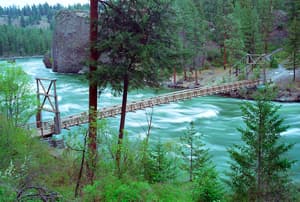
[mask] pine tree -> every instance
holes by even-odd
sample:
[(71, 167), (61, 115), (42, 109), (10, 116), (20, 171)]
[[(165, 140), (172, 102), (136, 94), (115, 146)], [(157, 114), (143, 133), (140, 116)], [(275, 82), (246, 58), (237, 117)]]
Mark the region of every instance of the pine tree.
[[(100, 87), (106, 87), (109, 83), (113, 90), (118, 93), (122, 93), (122, 103), (118, 145), (121, 145), (124, 133), (126, 112), (127, 96), (129, 89), (134, 89), (146, 86), (158, 86), (160, 81), (168, 76), (171, 69), (177, 64), (178, 38), (177, 31), (172, 24), (176, 18), (171, 5), (171, 1), (155, 0), (148, 1), (144, 0), (138, 1), (134, 0), (126, 1), (99, 1), (100, 5), (103, 9), (99, 17), (99, 35), (100, 39), (97, 48), (100, 53), (105, 53), (108, 59), (107, 61), (99, 61), (98, 68), (97, 81)], [(119, 168), (121, 156), (120, 149), (118, 149), (116, 156), (117, 167)]]
[(218, 3), (218, 12), (216, 26), (217, 29), (216, 33), (218, 42), (219, 43), (221, 48), (221, 52), (223, 55), (223, 64), (224, 70), (226, 70), (227, 64), (228, 55), (227, 52), (228, 52), (226, 44), (226, 40), (229, 39), (229, 35), (231, 30), (232, 24), (231, 19), (230, 17), (233, 11), (233, 5), (231, 1), (227, 0), (219, 0)]
[(246, 128), (238, 128), (242, 136), (242, 139), (245, 144), (232, 146), (228, 151), (232, 160), (231, 165), (231, 172), (229, 175), (232, 180), (228, 182), (234, 192), (233, 201), (289, 201), (290, 183), (288, 176), (288, 171), (294, 163), (283, 155), (291, 149), (292, 145), (283, 143), (280, 141), (281, 133), (285, 131), (287, 127), (283, 125), (283, 119), (279, 117), (278, 113), (279, 107), (270, 101), (270, 93), (272, 89), (267, 88), (262, 90), (257, 95), (255, 103), (246, 102), (241, 108)]
[(100, 55), (96, 47), (96, 43), (98, 40), (98, 25), (97, 25), (99, 17), (98, 4), (98, 0), (90, 0), (90, 28), (89, 32), (90, 36), (89, 41), (90, 48), (89, 53), (90, 64), (89, 65), (89, 74), (90, 72), (89, 79), (89, 114), (88, 147), (88, 152), (87, 171), (87, 175), (91, 185), (94, 183), (96, 166), (97, 164), (97, 106), (97, 92), (98, 94), (97, 88), (97, 84), (95, 81), (95, 73), (97, 68), (96, 63)]
[(260, 22), (260, 30), (262, 34), (262, 36), (264, 47), (264, 53), (266, 53), (266, 55), (269, 51), (269, 36), (272, 30), (273, 26), (274, 17), (273, 16), (273, 1), (267, 0), (260, 0), (258, 4), (258, 10)]
[(168, 151), (167, 146), (162, 143), (160, 139), (159, 139), (157, 143), (155, 144), (153, 148), (148, 151), (147, 159), (144, 166), (145, 172), (144, 177), (145, 175), (145, 179), (151, 183), (161, 183), (166, 182), (172, 180), (176, 177), (177, 170), (176, 165), (176, 159), (172, 158), (170, 155), (170, 151)]
[(185, 69), (185, 81), (186, 79), (186, 67), (190, 67), (190, 71), (195, 71), (195, 85), (198, 85), (198, 72), (199, 66), (201, 62), (200, 59), (204, 54), (205, 28), (205, 22), (203, 21), (203, 17), (201, 12), (197, 6), (196, 2), (192, 0), (185, 1), (177, 1), (178, 6), (179, 8), (177, 12), (179, 13), (179, 20), (182, 21), (178, 24), (181, 28), (181, 37), (183, 41), (183, 46), (184, 51), (183, 60), (183, 65)]
[(216, 25), (218, 9), (218, 0), (205, 0), (201, 1), (201, 7), (203, 8), (204, 14), (206, 20), (214, 25)]
[(286, 50), (289, 54), (289, 62), (293, 68), (293, 81), (297, 80), (296, 79), (296, 69), (299, 64), (300, 66), (300, 0), (295, 0), (297, 1), (292, 1), (288, 2), (289, 8), (289, 14), (290, 22), (288, 32), (288, 37), (286, 45)]
[(0, 50), (0, 56), (4, 56), (15, 55), (17, 56), (22, 55), (32, 55), (43, 54), (50, 48), (51, 40), (51, 34), (52, 34), (50, 30), (46, 30), (33, 28), (23, 28), (17, 27), (10, 25), (0, 25), (0, 29), (2, 37), (0, 35)]
[(203, 143), (202, 143), (201, 139), (202, 135), (198, 133), (195, 129), (194, 123), (192, 121), (184, 134), (180, 139), (182, 143), (182, 154), (186, 163), (187, 164), (184, 164), (183, 168), (189, 172), (189, 180), (192, 181), (195, 177), (201, 168), (205, 167), (209, 160), (209, 158), (208, 149), (204, 149), (205, 144)]
[(259, 53), (261, 50), (261, 35), (259, 32), (259, 17), (257, 9), (257, 7), (255, 7), (256, 4), (249, 0), (245, 1), (241, 1), (240, 6), (241, 4), (240, 11), (240, 15), (239, 17), (241, 21), (241, 30), (243, 35), (243, 39), (245, 47), (245, 52), (250, 53)]
[(221, 183), (217, 172), (214, 166), (209, 166), (209, 165), (200, 169), (197, 174), (194, 185), (193, 190), (193, 197), (194, 201), (205, 202), (210, 202), (223, 201), (224, 197), (224, 189)]
[[(246, 54), (244, 50), (246, 50), (245, 49), (242, 32), (241, 31), (241, 24), (240, 20), (236, 11), (236, 10), (240, 9), (239, 8), (237, 4), (237, 8), (234, 13), (230, 14), (227, 18), (231, 22), (230, 26), (228, 30), (227, 39), (225, 40), (225, 44), (227, 48), (228, 63), (230, 67), (231, 68), (235, 68), (236, 76), (237, 76), (242, 64), (240, 64), (240, 59)], [(230, 69), (230, 73), (232, 73), (232, 69)]]
[(182, 142), (182, 146), (181, 151), (185, 162), (183, 165), (184, 170), (189, 171), (189, 179), (193, 184), (193, 189), (192, 191), (194, 200), (199, 201), (212, 202), (221, 200), (223, 196), (223, 188), (220, 182), (217, 171), (215, 169), (214, 165), (208, 152), (209, 150), (204, 148), (205, 144), (201, 140), (203, 136), (197, 132), (194, 126), (194, 122), (191, 122), (184, 135), (180, 138)]

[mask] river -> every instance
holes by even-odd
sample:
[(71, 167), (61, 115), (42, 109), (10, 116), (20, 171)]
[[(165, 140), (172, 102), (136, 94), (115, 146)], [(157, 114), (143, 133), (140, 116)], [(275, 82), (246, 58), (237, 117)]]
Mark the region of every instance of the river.
[[(229, 158), (226, 150), (230, 145), (241, 143), (240, 135), (236, 129), (238, 127), (244, 127), (241, 116), (240, 105), (244, 100), (219, 97), (215, 96), (206, 96), (164, 105), (153, 107), (153, 126), (150, 139), (154, 141), (160, 137), (161, 140), (175, 143), (179, 141), (179, 137), (183, 134), (190, 121), (194, 121), (197, 130), (204, 135), (203, 139), (206, 145), (209, 149), (217, 169), (223, 174), (229, 167), (228, 162)], [(57, 78), (57, 89), (59, 104), (59, 108), (62, 116), (80, 112), (87, 111), (88, 101), (88, 84), (81, 76), (53, 73), (51, 70), (44, 68), (41, 58), (32, 58), (28, 59), (17, 59), (16, 62), (34, 79), (35, 77), (50, 78)], [(295, 143), (294, 147), (287, 154), (289, 158), (298, 161), (292, 168), (292, 174), (294, 181), (300, 182), (300, 103), (276, 103), (281, 105), (280, 114), (285, 120), (284, 124), (289, 125), (289, 129), (281, 135), (284, 142)], [(134, 113), (132, 112), (127, 114), (126, 123), (126, 129), (130, 137), (141, 137), (145, 136), (145, 129), (147, 126), (145, 110), (141, 110)], [(109, 89), (105, 89), (101, 94), (98, 105), (101, 108), (121, 103), (121, 97), (113, 95)], [(128, 98), (129, 102), (160, 94), (171, 91), (166, 89), (158, 91), (149, 89), (131, 91)], [(119, 116), (115, 118), (109, 118), (109, 123), (111, 128), (116, 131), (118, 130)], [(63, 135), (70, 135), (68, 131), (64, 131)], [(50, 114), (45, 114), (46, 119)], [(33, 81), (33, 89), (35, 84)]]

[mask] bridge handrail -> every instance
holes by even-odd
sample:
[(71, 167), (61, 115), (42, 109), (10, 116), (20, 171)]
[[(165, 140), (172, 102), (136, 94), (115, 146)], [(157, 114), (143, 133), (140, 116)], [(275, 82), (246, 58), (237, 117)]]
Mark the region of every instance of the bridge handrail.
[[(141, 109), (154, 106), (154, 105), (165, 104), (169, 102), (173, 102), (199, 96), (208, 95), (234, 90), (242, 87), (246, 87), (260, 84), (260, 80), (242, 80), (244, 81), (239, 81), (231, 83), (220, 84), (215, 86), (205, 87), (200, 87), (196, 88), (177, 91), (165, 94), (136, 101), (129, 102), (126, 107), (127, 112)], [(67, 128), (74, 125), (79, 125), (88, 122), (88, 112), (82, 112), (80, 113), (64, 117), (61, 118), (61, 124), (63, 128)], [(98, 110), (97, 115), (98, 118), (110, 117), (115, 116), (121, 112), (121, 105), (113, 105), (115, 106), (106, 107), (102, 109)], [(53, 130), (53, 121), (50, 120), (42, 123), (43, 127), (42, 126), (43, 130)], [(27, 125), (33, 125), (32, 123)]]

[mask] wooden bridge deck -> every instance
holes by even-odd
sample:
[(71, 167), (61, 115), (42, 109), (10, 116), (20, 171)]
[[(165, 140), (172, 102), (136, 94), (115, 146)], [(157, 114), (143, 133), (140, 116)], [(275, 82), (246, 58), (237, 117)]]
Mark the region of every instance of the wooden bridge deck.
[[(157, 105), (165, 104), (182, 100), (190, 99), (195, 97), (218, 94), (219, 93), (224, 93), (236, 90), (242, 88), (246, 88), (253, 87), (259, 84), (259, 80), (246, 80), (214, 86), (208, 87), (203, 87), (178, 91), (138, 101), (134, 101), (127, 104), (126, 111), (131, 112), (143, 109)], [(73, 126), (77, 126), (88, 123), (88, 112), (83, 112), (81, 113), (64, 117), (61, 118), (61, 126), (63, 129), (67, 129)], [(113, 117), (121, 113), (121, 105), (117, 105), (109, 107), (98, 110), (97, 115), (98, 119)], [(42, 127), (37, 129), (37, 136), (41, 136), (45, 137), (50, 136), (54, 134), (54, 123), (49, 121), (50, 122), (43, 122)]]

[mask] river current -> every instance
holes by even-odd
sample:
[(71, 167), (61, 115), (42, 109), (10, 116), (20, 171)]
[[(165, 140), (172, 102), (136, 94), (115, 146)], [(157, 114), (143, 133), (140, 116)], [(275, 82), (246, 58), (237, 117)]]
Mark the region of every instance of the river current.
[[(183, 134), (190, 122), (194, 121), (196, 129), (204, 135), (203, 140), (209, 150), (217, 169), (222, 173), (229, 169), (227, 148), (233, 144), (242, 144), (240, 134), (236, 128), (244, 126), (241, 115), (240, 105), (244, 102), (243, 100), (213, 96), (206, 96), (159, 106), (153, 107), (153, 127), (151, 131), (150, 140), (155, 141), (159, 138), (163, 141), (173, 142), (175, 143), (179, 141), (179, 137)], [(57, 79), (57, 90), (59, 105), (61, 116), (68, 115), (88, 110), (88, 84), (82, 76), (54, 73), (50, 70), (45, 68), (41, 58), (31, 58), (29, 59), (20, 59), (16, 61), (33, 79), (33, 90), (36, 88), (34, 80), (35, 77)], [(288, 130), (282, 134), (282, 140), (288, 143), (295, 143), (294, 147), (287, 154), (290, 159), (297, 160), (292, 169), (292, 174), (294, 181), (300, 182), (300, 103), (275, 103), (281, 106), (279, 113), (285, 120), (284, 124), (289, 125)], [(129, 137), (144, 137), (147, 124), (147, 117), (146, 112), (152, 111), (150, 109), (127, 113), (126, 123), (126, 127)], [(114, 96), (110, 89), (105, 89), (101, 94), (98, 103), (98, 108), (121, 104), (121, 96)], [(128, 102), (154, 96), (171, 91), (167, 89), (158, 91), (150, 89), (142, 89), (129, 92)], [(118, 130), (119, 116), (113, 118), (109, 118), (109, 126), (116, 131)], [(64, 131), (63, 135), (70, 135), (69, 131)], [(44, 118), (50, 117), (50, 114), (45, 114)]]

